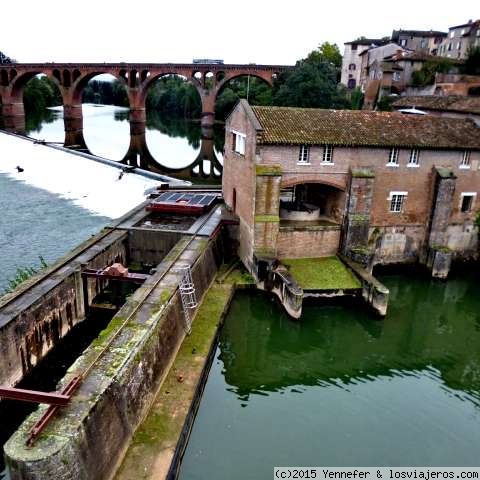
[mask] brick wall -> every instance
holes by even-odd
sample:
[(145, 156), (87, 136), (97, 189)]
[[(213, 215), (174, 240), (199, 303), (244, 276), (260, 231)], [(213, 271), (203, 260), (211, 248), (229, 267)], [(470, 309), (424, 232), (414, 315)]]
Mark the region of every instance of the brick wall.
[(333, 229), (311, 230), (302, 231), (298, 230), (284, 230), (280, 229), (277, 242), (277, 254), (279, 259), (286, 258), (302, 258), (332, 256), (336, 255), (339, 247), (340, 235), (340, 228)]

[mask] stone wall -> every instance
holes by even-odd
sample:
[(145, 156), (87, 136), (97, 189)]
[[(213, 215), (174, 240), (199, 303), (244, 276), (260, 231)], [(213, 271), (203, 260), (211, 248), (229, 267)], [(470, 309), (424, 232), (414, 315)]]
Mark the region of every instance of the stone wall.
[(173, 246), (181, 239), (182, 233), (178, 231), (167, 232), (144, 228), (131, 228), (129, 231), (128, 243), (129, 247), (129, 261), (146, 265), (151, 264), (152, 266), (160, 263)]
[[(126, 232), (112, 232), (98, 242), (94, 242), (89, 248), (63, 265), (59, 262), (60, 268), (47, 276), (30, 288), (26, 290), (0, 309), (0, 368), (0, 384), (15, 385), (43, 358), (72, 327), (85, 318), (85, 309), (80, 271), (81, 267), (97, 269), (126, 258)], [(102, 287), (101, 281), (91, 280), (87, 283), (90, 301)], [(55, 268), (54, 264), (47, 272)]]
[[(117, 336), (104, 355), (80, 386), (69, 406), (62, 409), (39, 438), (33, 448), (25, 447), (25, 441), (28, 430), (44, 409), (40, 408), (28, 418), (5, 446), (6, 460), (13, 480), (54, 478), (58, 480), (83, 480), (111, 478), (120, 462), (133, 433), (151, 404), (162, 379), (185, 334), (186, 326), (178, 291), (178, 283), (181, 276), (168, 257), (158, 266), (157, 273), (140, 287), (114, 318), (109, 326), (69, 370), (62, 383), (66, 383), (73, 376), (83, 371), (114, 336), (120, 325), (128, 321), (121, 333)], [(202, 296), (212, 281), (221, 260), (215, 241), (196, 239), (182, 254), (177, 264), (192, 264), (192, 273), (198, 300)]]

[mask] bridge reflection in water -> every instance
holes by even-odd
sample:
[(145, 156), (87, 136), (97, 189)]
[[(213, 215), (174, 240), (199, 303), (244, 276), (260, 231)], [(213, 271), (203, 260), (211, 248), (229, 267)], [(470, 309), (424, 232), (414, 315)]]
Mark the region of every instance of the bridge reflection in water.
[[(62, 144), (68, 148), (117, 161), (122, 164), (201, 183), (213, 184), (220, 183), (223, 168), (222, 163), (222, 155), (224, 139), (224, 125), (201, 126), (200, 122), (189, 122), (182, 119), (164, 119), (155, 112), (148, 113), (146, 123), (124, 125), (120, 127), (120, 123), (129, 121), (129, 110), (121, 107), (85, 104), (82, 109), (86, 121), (85, 129), (76, 130), (73, 137), (67, 126), (69, 120), (63, 119), (63, 109), (56, 107), (39, 112), (26, 114), (22, 132), (30, 137), (50, 143)], [(20, 133), (12, 125), (3, 123), (0, 115), (0, 128), (14, 133)], [(129, 139), (124, 138), (128, 134), (125, 128), (129, 129)]]

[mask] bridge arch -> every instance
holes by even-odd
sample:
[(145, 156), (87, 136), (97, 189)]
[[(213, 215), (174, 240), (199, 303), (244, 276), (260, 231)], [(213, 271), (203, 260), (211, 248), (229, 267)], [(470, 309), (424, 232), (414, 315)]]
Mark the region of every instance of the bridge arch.
[[(72, 90), (70, 96), (72, 104), (82, 104), (83, 92), (89, 82), (99, 75), (103, 75), (107, 74), (112, 76), (121, 83), (126, 90), (128, 95), (129, 91), (127, 81), (122, 77), (121, 72), (119, 73), (113, 71), (105, 70), (101, 70), (85, 73), (82, 75), (78, 69), (79, 77), (74, 70), (73, 77), (77, 77), (73, 81), (71, 86)], [(131, 106), (130, 96), (129, 94), (128, 97), (129, 103)], [(68, 104), (66, 101), (63, 103)]]

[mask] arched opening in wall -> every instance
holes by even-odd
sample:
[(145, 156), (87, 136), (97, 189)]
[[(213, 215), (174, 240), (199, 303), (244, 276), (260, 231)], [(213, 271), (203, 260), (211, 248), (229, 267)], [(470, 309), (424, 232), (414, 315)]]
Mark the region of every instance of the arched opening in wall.
[(199, 155), (202, 141), (202, 134), (200, 126), (200, 121), (202, 109), (200, 96), (196, 87), (184, 76), (173, 74), (164, 74), (152, 78), (147, 87), (146, 104), (147, 121), (146, 138), (148, 149), (151, 155), (161, 168), (176, 170), (184, 169), (192, 164)]
[(341, 223), (343, 217), (345, 205), (345, 192), (334, 186), (322, 183), (302, 183), (283, 187), (280, 194), (280, 218), (281, 224), (289, 225), (292, 222), (312, 222), (309, 224), (324, 225), (337, 225)]
[(51, 142), (63, 142), (64, 136), (64, 128), (62, 120), (62, 108), (63, 102), (61, 93), (57, 85), (54, 80), (44, 74), (33, 74), (26, 78), (19, 79), (20, 84), (15, 87), (22, 90), (25, 115), (25, 126), (26, 134), (34, 138), (45, 140)]
[(129, 102), (126, 88), (124, 82), (110, 74), (102, 74), (98, 73), (84, 78), (79, 86), (81, 90), (83, 121), (83, 136), (88, 149), (92, 154), (113, 160), (121, 161), (127, 153), (130, 145)]
[(471, 96), (480, 96), (480, 85), (477, 86), (471, 87), (470, 87), (468, 91), (468, 95)]

